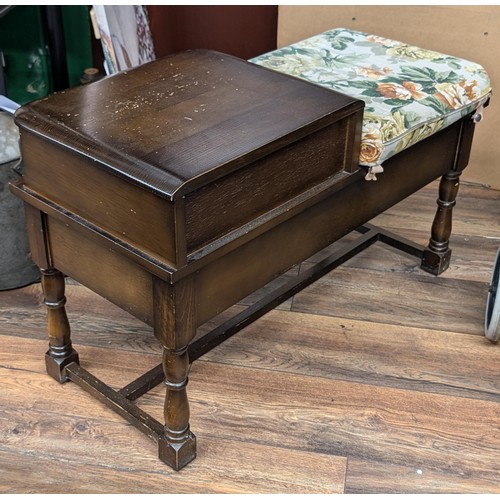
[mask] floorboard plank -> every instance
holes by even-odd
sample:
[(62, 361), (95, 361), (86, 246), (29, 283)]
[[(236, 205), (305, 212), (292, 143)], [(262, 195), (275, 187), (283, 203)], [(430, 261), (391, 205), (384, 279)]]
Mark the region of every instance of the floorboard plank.
[(320, 315), (341, 316), (345, 318), (418, 327), (430, 329), (459, 332), (480, 335), (484, 335), (484, 315), (488, 287), (487, 283), (454, 279), (421, 274), (415, 274), (410, 277), (406, 273), (395, 272), (391, 273), (368, 270), (362, 272), (353, 268), (338, 268), (311, 285), (293, 298), (292, 311)]
[(348, 471), (345, 494), (411, 494), (415, 493), (426, 494), (500, 494), (500, 482), (495, 482), (488, 478), (484, 479), (475, 475), (471, 475), (453, 464), (448, 473), (444, 471), (435, 471), (428, 467), (426, 462), (414, 462), (402, 465), (383, 463), (368, 460), (350, 459), (348, 465)]
[[(453, 233), (462, 235), (488, 237), (500, 240), (500, 190), (486, 189), (481, 186), (462, 184), (459, 189), (456, 205), (453, 210)], [(373, 224), (381, 226), (389, 230), (408, 227), (429, 232), (432, 221), (437, 207), (436, 202), (438, 194), (438, 182), (434, 182), (421, 190), (406, 198), (398, 204), (372, 220)]]
[[(396, 465), (421, 467), (424, 463), (435, 479), (440, 475), (447, 477), (455, 470), (479, 480), (484, 488), (494, 489), (497, 480), (495, 458), (498, 454), (498, 436), (490, 430), (498, 428), (500, 416), (498, 403), (388, 388), (258, 369), (244, 368), (211, 363), (200, 360), (193, 366), (190, 385), (190, 396), (193, 410), (192, 421), (193, 430), (211, 429), (212, 437), (223, 435), (225, 439), (241, 439), (248, 442), (346, 457), (350, 460), (370, 460), (387, 465), (387, 472)], [(160, 389), (145, 396), (140, 406), (161, 419), (163, 394)], [(200, 455), (197, 460), (206, 460)]]
[[(100, 463), (95, 455), (88, 462), (80, 457), (81, 444), (61, 442), (56, 452), (61, 453), (71, 444), (71, 452), (67, 456), (55, 455), (43, 449), (17, 451), (0, 449), (0, 462), (3, 466), (0, 493), (88, 493), (92, 494), (143, 493), (257, 493), (261, 494), (291, 493), (295, 494), (316, 493), (342, 493), (345, 473), (345, 461), (321, 454), (274, 449), (249, 443), (245, 447), (245, 453), (241, 453), (241, 442), (203, 436), (199, 444), (199, 453), (212, 456), (209, 463), (191, 464), (179, 472), (172, 471), (156, 459), (153, 446), (143, 446), (143, 454), (150, 454), (156, 461), (142, 463), (143, 468), (122, 466), (112, 463)], [(121, 456), (126, 456), (130, 447), (123, 445), (118, 447)], [(263, 455), (264, 460), (251, 459)]]
[[(441, 277), (476, 281), (489, 283), (497, 250), (500, 246), (500, 239), (488, 238), (477, 236), (461, 235), (454, 233), (451, 239), (450, 246), (452, 250), (452, 256), (449, 269)], [(362, 270), (372, 270), (391, 273), (396, 272), (404, 273), (411, 276), (415, 274), (429, 276), (426, 272), (420, 269), (420, 261), (416, 258), (381, 242), (378, 242), (345, 263), (342, 267), (356, 268)], [(423, 231), (405, 228), (397, 228), (397, 234), (426, 247), (429, 237), (428, 229)], [(353, 233), (349, 235), (306, 260), (307, 263), (316, 263), (325, 258), (335, 249), (341, 248), (342, 243), (355, 240), (357, 233)]]
[[(494, 489), (497, 481), (498, 434), (492, 431), (500, 426), (500, 404), (491, 402), (415, 391), (411, 391), (284, 372), (227, 365), (200, 360), (192, 367), (189, 391), (192, 408), (192, 427), (202, 442), (229, 441), (235, 446), (233, 453), (242, 457), (236, 468), (239, 472), (245, 462), (252, 470), (273, 453), (296, 454), (297, 459), (289, 468), (298, 467), (304, 453), (318, 455), (330, 464), (326, 468), (330, 474), (336, 462), (337, 478), (342, 475), (342, 459), (377, 462), (381, 468), (387, 463), (387, 472), (395, 466), (426, 467), (435, 479), (441, 475), (448, 477), (454, 470), (468, 476), (470, 485), (477, 479), (484, 488)], [(140, 433), (71, 383), (60, 386), (44, 374), (34, 355), (27, 355), (15, 349), (19, 354), (10, 358), (11, 366), (0, 371), (1, 383), (9, 403), (0, 400), (4, 413), (2, 435), (7, 436), (3, 450), (31, 450), (29, 454), (45, 453), (52, 456), (63, 456), (75, 447), (82, 463), (104, 464), (110, 461), (117, 467), (147, 469), (155, 458), (154, 446)], [(110, 361), (103, 349), (83, 346), (81, 355), (97, 373), (106, 367), (108, 377), (122, 383), (126, 377), (120, 366), (137, 366), (149, 363), (153, 355), (120, 352)], [(162, 412), (163, 389), (159, 388), (141, 398), (140, 406), (160, 420)], [(202, 446), (192, 468), (205, 467), (227, 455), (223, 445), (222, 452), (212, 449), (204, 452)], [(277, 475), (287, 474), (288, 467), (283, 460), (274, 460)], [(315, 468), (307, 473), (313, 483), (321, 481)], [(9, 344), (14, 347), (26, 346), (26, 339), (15, 339)], [(1, 358), (3, 367), (9, 350), (3, 349)], [(350, 488), (357, 488), (353, 475)], [(41, 342), (29, 341), (33, 345)]]
[(321, 377), (390, 387), (481, 399), (500, 403), (500, 351), (497, 346), (478, 336), (376, 323), (307, 314), (272, 311), (214, 350), (206, 354), (203, 359), (218, 363), (242, 366), (249, 368), (297, 373), (311, 377)]

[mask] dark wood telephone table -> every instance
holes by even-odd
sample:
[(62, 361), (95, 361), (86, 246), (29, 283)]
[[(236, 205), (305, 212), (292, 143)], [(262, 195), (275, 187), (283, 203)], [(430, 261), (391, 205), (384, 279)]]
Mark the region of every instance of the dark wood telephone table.
[[(46, 355), (47, 372), (61, 383), (71, 379), (119, 413), (158, 443), (160, 459), (179, 470), (196, 456), (195, 438), (189, 427), (189, 408), (186, 389), (190, 362), (374, 241), (381, 239), (422, 257), (424, 251), (384, 232), (364, 227), (358, 242), (340, 255), (332, 256), (194, 343), (196, 328), (295, 265), (361, 225), (432, 180), (454, 168), (455, 152), (466, 130), (461, 123), (412, 148), (413, 156), (404, 150), (378, 183), (366, 182), (357, 164), (363, 102), (214, 51), (187, 51), (75, 89), (60, 92), (21, 108), (16, 115), (26, 175), (11, 190), (24, 200), (33, 259), (42, 271), (42, 282), (48, 314), (49, 349)], [(81, 367), (70, 339), (70, 329), (65, 310), (64, 275), (70, 276), (154, 328), (154, 334), (164, 348), (163, 364), (116, 392)], [(166, 382), (165, 425), (136, 407), (134, 400), (162, 381)], [(410, 176), (406, 172), (418, 163), (418, 171)]]

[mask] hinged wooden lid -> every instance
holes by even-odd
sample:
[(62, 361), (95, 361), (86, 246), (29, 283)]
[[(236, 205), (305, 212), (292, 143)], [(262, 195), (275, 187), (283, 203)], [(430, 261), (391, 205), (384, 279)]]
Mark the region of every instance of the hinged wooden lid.
[(337, 120), (362, 108), (362, 102), (292, 77), (280, 74), (225, 54), (204, 50), (183, 52), (95, 82), (55, 94), (22, 107), (15, 116), (18, 126), (91, 158), (113, 173), (169, 199), (185, 194)]

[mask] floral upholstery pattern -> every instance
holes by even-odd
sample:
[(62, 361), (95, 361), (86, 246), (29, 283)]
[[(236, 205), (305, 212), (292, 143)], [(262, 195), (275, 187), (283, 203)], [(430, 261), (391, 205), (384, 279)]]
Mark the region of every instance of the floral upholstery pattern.
[(360, 160), (361, 165), (370, 167), (379, 166), (388, 158), (453, 123), (481, 106), (488, 99), (491, 89), (489, 77), (481, 66), (472, 62), (381, 37), (347, 29), (333, 29), (291, 45), (251, 59), (252, 62), (280, 72), (295, 76), (365, 101)]

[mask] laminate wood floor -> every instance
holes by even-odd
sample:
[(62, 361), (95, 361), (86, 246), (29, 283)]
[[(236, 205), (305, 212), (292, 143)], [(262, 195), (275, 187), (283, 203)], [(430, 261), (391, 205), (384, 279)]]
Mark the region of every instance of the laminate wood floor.
[[(198, 458), (180, 472), (174, 472), (156, 458), (156, 445), (128, 423), (72, 383), (59, 385), (45, 374), (44, 355), (46, 348), (45, 313), (39, 284), (0, 293), (0, 493), (482, 493), (500, 493), (500, 347), (484, 339), (485, 303), (496, 252), (500, 244), (500, 192), (481, 187), (463, 184), (455, 211), (452, 265), (440, 278), (423, 273), (415, 259), (378, 243), (328, 275), (195, 362), (190, 373), (191, 426), (198, 439)], [(67, 308), (81, 364), (114, 388), (121, 387), (160, 362), (160, 347), (147, 327), (81, 285), (67, 279)], [(437, 188), (436, 182), (379, 217), (373, 222), (425, 245), (434, 211)], [(161, 421), (164, 389), (160, 386), (141, 398), (137, 404)], [(289, 272), (293, 274), (319, 260), (320, 254)], [(223, 316), (238, 310), (259, 296), (255, 293)]]

